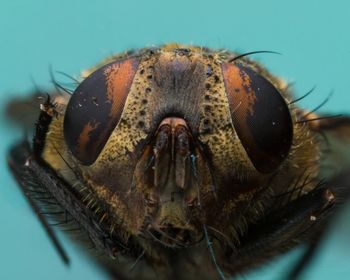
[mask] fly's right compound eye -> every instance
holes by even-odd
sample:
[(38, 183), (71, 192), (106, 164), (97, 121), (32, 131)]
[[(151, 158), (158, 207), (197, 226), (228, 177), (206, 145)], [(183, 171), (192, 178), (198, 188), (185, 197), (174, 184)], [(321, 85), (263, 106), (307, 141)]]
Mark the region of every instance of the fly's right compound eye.
[(288, 155), (290, 149), (292, 144), (293, 134), (293, 126), (291, 117), (288, 106), (282, 96), (274, 86), (265, 78), (251, 69), (240, 64), (235, 65), (233, 64), (225, 63), (222, 67), (226, 90), (230, 108), (232, 122), (239, 138), (243, 145), (252, 163), (259, 172), (264, 173), (270, 173), (276, 170)]
[(130, 88), (139, 64), (139, 60), (134, 58), (113, 62), (98, 69), (85, 79), (77, 88), (74, 92), (67, 106), (64, 121), (64, 138), (72, 154), (84, 165), (90, 165), (95, 162), (115, 127), (120, 120)]

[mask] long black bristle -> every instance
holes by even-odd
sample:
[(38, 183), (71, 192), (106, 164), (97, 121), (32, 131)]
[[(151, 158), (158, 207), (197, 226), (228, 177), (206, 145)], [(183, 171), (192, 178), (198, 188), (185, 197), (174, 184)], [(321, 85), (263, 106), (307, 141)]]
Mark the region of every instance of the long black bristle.
[(339, 118), (343, 116), (342, 114), (337, 114), (339, 115), (334, 115), (322, 117), (319, 117), (311, 119), (301, 120), (294, 123), (299, 124), (300, 124), (314, 121), (326, 119), (337, 118)]
[(230, 63), (234, 61), (250, 55), (262, 53), (266, 53), (275, 54), (281, 55), (281, 53), (273, 51), (251, 51), (253, 52), (249, 52), (241, 54), (229, 60), (228, 62), (230, 62)]
[(303, 116), (303, 118), (305, 118), (311, 114), (315, 112), (325, 105), (330, 99), (333, 94), (333, 90), (332, 92), (330, 92), (326, 98), (317, 106), (312, 110)]
[(287, 105), (289, 105), (293, 104), (305, 98), (313, 92), (314, 92), (314, 91), (316, 88), (316, 86), (313, 87), (306, 93), (302, 96), (292, 101)]

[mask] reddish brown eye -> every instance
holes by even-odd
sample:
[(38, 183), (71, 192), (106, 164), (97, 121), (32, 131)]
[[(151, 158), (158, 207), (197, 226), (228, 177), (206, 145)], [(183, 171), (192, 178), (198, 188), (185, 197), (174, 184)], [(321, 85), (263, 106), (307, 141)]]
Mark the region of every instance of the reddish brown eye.
[(230, 108), (233, 125), (250, 159), (257, 170), (263, 173), (269, 173), (274, 171), (288, 155), (292, 143), (293, 131), (292, 121), (288, 107), (283, 98), (276, 88), (266, 79), (251, 69), (240, 64), (236, 65), (225, 63), (222, 67), (226, 90)]
[(106, 143), (110, 135), (120, 119), (125, 103), (130, 88), (139, 63), (138, 59), (126, 59), (126, 60), (114, 62), (106, 65), (100, 68), (85, 79), (77, 88), (74, 92), (67, 106), (64, 122), (64, 135), (66, 143), (74, 156), (84, 165), (90, 165), (95, 161)]

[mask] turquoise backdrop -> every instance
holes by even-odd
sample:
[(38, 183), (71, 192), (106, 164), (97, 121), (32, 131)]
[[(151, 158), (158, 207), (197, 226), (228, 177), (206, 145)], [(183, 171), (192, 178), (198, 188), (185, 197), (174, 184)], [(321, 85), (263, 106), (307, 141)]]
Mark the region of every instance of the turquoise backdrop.
[[(1, 107), (0, 126), (0, 150), (1, 154), (0, 169), (0, 279), (108, 279), (87, 257), (84, 251), (63, 235), (58, 234), (72, 260), (71, 267), (64, 266), (16, 185), (7, 168), (5, 158), (9, 146), (21, 137), (21, 131), (16, 130), (4, 117), (4, 107), (7, 101), (15, 96), (27, 94), (34, 87), (32, 79), (42, 88), (51, 89), (49, 66), (75, 76), (83, 69), (92, 65), (111, 53), (169, 42), (176, 42), (242, 51), (269, 50), (280, 52), (284, 55), (259, 54), (254, 57), (267, 65), (270, 70), (293, 82), (296, 94), (300, 96), (316, 85), (316, 91), (300, 103), (310, 109), (317, 106), (333, 89), (335, 93), (329, 102), (321, 109), (325, 112), (350, 113), (349, 77), (350, 53), (350, 1), (295, 0), (291, 1), (236, 1), (216, 1), (164, 0), (132, 1), (62, 0), (58, 1), (38, 0), (0, 0), (0, 103)], [(350, 235), (349, 210), (338, 219), (313, 264), (304, 279), (350, 279)], [(240, 279), (279, 279), (294, 262), (301, 249), (297, 249), (272, 263), (245, 275)]]

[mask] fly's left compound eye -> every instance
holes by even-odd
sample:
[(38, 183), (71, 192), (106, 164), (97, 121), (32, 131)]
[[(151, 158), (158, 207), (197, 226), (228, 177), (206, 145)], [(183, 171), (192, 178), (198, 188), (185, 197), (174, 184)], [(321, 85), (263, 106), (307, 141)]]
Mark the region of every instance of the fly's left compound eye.
[(237, 134), (245, 149), (251, 161), (257, 170), (262, 173), (270, 173), (277, 169), (278, 167), (287, 156), (291, 146), (293, 134), (293, 127), (289, 109), (283, 98), (276, 88), (266, 79), (251, 69), (239, 64), (235, 65), (227, 63), (223, 63), (222, 67), (227, 96), (229, 103), (232, 121)]
[(139, 61), (134, 58), (113, 62), (98, 69), (85, 79), (77, 88), (74, 92), (67, 106), (64, 121), (64, 134), (65, 140), (72, 154), (84, 165), (91, 165), (97, 158), (107, 141), (110, 135), (119, 121), (135, 74), (137, 70)]

